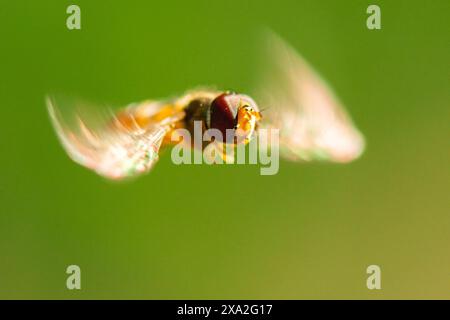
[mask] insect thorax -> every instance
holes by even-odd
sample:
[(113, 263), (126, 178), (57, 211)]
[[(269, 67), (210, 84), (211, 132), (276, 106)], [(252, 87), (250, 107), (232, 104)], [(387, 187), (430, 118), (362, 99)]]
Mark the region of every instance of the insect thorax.
[(209, 122), (210, 108), (213, 98), (204, 96), (206, 97), (196, 97), (188, 102), (188, 103), (184, 110), (186, 114), (184, 120), (185, 127), (193, 136), (194, 132), (194, 122), (199, 120), (202, 124), (202, 130), (204, 131), (209, 128)]

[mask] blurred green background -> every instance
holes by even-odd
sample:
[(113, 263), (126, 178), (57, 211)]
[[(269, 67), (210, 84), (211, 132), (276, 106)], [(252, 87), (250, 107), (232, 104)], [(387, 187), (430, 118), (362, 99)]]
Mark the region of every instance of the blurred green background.
[[(0, 210), (0, 298), (146, 298), (254, 298), (296, 299), (305, 298), (377, 298), (450, 298), (450, 260), (449, 43), (449, 1), (240, 1), (74, 1), (2, 1), (0, 12), (1, 141)], [(260, 176), (258, 166), (174, 166), (167, 152), (149, 175), (131, 182), (112, 183), (71, 162), (59, 144), (47, 116), (43, 97), (50, 92), (62, 92), (97, 101), (108, 101), (119, 105), (144, 99), (170, 96), (199, 85), (214, 85), (246, 92), (253, 87), (255, 58), (258, 53), (256, 35), (265, 26), (280, 34), (312, 63), (334, 87), (367, 139), (368, 147), (361, 159), (349, 165), (281, 163), (278, 176)], [(68, 291), (65, 286), (67, 265), (78, 264), (82, 271), (82, 291)], [(366, 29), (366, 6), (375, 3), (382, 9), (382, 29), (374, 32)], [(382, 269), (382, 291), (366, 289), (366, 266), (377, 263)], [(73, 2), (81, 7), (82, 30), (66, 30), (66, 7)]]

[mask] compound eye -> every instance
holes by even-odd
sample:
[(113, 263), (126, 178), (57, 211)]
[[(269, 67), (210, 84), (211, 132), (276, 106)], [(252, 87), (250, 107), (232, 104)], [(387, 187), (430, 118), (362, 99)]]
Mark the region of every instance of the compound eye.
[(218, 129), (222, 133), (223, 137), (226, 137), (226, 129), (234, 129), (236, 125), (236, 118), (240, 103), (240, 97), (238, 94), (230, 93), (224, 93), (214, 99), (211, 105), (210, 114), (210, 128)]

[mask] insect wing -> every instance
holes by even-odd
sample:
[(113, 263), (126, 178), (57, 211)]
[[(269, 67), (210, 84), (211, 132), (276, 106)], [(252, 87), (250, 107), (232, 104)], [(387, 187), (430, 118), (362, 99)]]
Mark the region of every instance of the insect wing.
[(257, 92), (258, 100), (263, 109), (268, 108), (263, 114), (268, 127), (280, 129), (280, 154), (286, 158), (295, 161), (325, 160), (336, 162), (348, 162), (358, 157), (364, 149), (364, 139), (362, 135), (354, 125), (344, 108), (327, 84), (299, 54), (275, 34), (269, 33), (266, 38), (266, 46), (265, 51), (267, 55), (264, 59), (264, 71), (260, 80), (261, 84)]
[[(163, 138), (169, 130), (172, 123), (178, 120), (174, 115), (156, 122), (148, 123), (144, 128), (134, 121), (133, 108), (126, 109), (128, 122), (125, 124), (123, 120), (118, 118), (110, 108), (99, 108), (77, 100), (58, 97), (47, 97), (47, 106), (50, 118), (59, 139), (71, 159), (109, 179), (120, 179), (137, 175), (149, 171), (158, 160), (158, 154)], [(147, 106), (140, 106), (140, 110), (156, 110), (161, 104), (149, 102)], [(65, 106), (64, 111), (58, 106)]]

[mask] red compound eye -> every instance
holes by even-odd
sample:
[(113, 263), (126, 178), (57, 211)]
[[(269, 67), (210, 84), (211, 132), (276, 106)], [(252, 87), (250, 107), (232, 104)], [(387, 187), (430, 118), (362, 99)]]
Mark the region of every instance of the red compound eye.
[(210, 112), (210, 128), (218, 129), (222, 133), (223, 137), (226, 137), (226, 129), (234, 129), (236, 122), (236, 117), (240, 103), (240, 95), (233, 93), (224, 93), (214, 99), (211, 105)]

